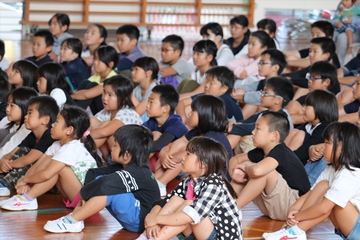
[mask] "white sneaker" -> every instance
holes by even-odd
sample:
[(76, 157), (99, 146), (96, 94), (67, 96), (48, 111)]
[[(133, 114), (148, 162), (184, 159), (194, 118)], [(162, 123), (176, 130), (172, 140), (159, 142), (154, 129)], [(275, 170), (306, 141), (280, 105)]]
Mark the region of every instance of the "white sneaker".
[(306, 234), (305, 232), (302, 234), (297, 235), (293, 235), (289, 234), (289, 233), (286, 229), (282, 229), (276, 232), (270, 233), (263, 233), (262, 237), (266, 240), (307, 240)]
[(0, 187), (0, 196), (9, 196), (10, 194), (10, 190), (6, 187)]
[(22, 198), (22, 196), (17, 194), (10, 198), (6, 200), (2, 201), (1, 206), (2, 209), (17, 211), (26, 210), (34, 210), (38, 209), (38, 205), (37, 200), (36, 198), (31, 201), (27, 201)]
[(56, 220), (50, 221), (49, 221), (44, 225), (44, 229), (49, 232), (56, 233), (62, 233), (71, 232), (73, 233), (82, 231), (84, 227), (84, 225), (83, 220), (73, 224), (63, 222), (64, 217), (62, 217)]

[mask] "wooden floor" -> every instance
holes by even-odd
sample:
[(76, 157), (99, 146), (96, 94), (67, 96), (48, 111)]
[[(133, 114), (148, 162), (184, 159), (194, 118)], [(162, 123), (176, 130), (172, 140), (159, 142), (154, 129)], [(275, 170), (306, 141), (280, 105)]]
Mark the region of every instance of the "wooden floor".
[[(32, 211), (12, 212), (4, 210), (0, 210), (0, 239), (67, 239), (71, 240), (90, 239), (114, 239), (131, 240), (136, 238), (138, 234), (131, 233), (121, 229), (119, 223), (105, 210), (85, 220), (85, 228), (82, 233), (76, 234), (51, 234), (46, 232), (43, 227), (47, 220), (53, 220), (65, 215), (71, 211), (65, 208), (60, 195), (46, 194), (38, 198), (39, 208), (37, 211)], [(243, 209), (243, 235), (245, 239), (261, 239), (262, 232), (268, 232), (277, 230), (281, 227), (283, 223), (279, 221), (275, 221), (263, 216), (253, 204), (250, 204)], [(4, 33), (0, 32), (0, 38), (5, 40), (6, 48), (6, 56), (10, 62), (18, 60), (32, 55), (31, 50), (31, 38), (21, 38), (20, 33)], [(341, 239), (333, 233), (333, 227), (329, 221), (326, 221), (315, 228), (308, 232), (308, 239), (325, 239), (329, 240), (336, 239)], [(160, 61), (160, 55), (159, 50), (160, 42), (156, 42), (146, 41), (139, 44), (147, 54)], [(295, 42), (290, 43), (283, 39), (279, 39), (282, 50), (290, 50), (303, 48), (308, 46), (308, 40)], [(191, 50), (194, 42), (187, 42), (183, 55), (187, 60), (192, 54)], [(108, 38), (108, 43), (113, 44), (115, 41), (115, 36)], [(82, 34), (75, 34), (76, 37), (82, 38)], [(0, 196), (0, 200), (7, 199)]]

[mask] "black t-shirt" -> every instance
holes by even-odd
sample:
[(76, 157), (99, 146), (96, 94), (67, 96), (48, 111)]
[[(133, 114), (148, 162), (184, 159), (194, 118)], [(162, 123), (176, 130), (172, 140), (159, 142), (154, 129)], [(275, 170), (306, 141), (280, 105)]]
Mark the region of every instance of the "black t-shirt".
[(345, 113), (349, 114), (352, 113), (358, 112), (360, 105), (360, 101), (358, 100), (356, 100), (344, 106), (344, 109)]
[[(282, 175), (285, 180), (290, 188), (294, 189), (299, 191), (299, 196), (301, 196), (308, 192), (310, 188), (310, 184), (304, 166), (294, 152), (289, 149), (284, 143), (282, 143), (275, 146), (269, 153), (266, 157), (271, 157), (278, 161), (278, 165), (276, 169), (277, 172)], [(257, 163), (264, 159), (264, 154), (263, 150), (259, 148), (256, 148), (248, 152), (248, 157), (252, 162)]]
[(36, 138), (33, 132), (29, 133), (27, 137), (17, 146), (20, 147), (27, 147), (31, 149), (35, 149), (42, 152), (43, 153), (45, 153), (48, 148), (52, 145), (55, 140), (51, 138), (50, 129), (47, 129), (43, 134), (39, 140), (40, 141), (36, 142)]
[(225, 41), (225, 45), (226, 44), (229, 46), (233, 53), (235, 55), (241, 51), (246, 44), (248, 44), (248, 38), (246, 37), (245, 36), (243, 40), (237, 47), (233, 47), (234, 40), (232, 37), (228, 39)]

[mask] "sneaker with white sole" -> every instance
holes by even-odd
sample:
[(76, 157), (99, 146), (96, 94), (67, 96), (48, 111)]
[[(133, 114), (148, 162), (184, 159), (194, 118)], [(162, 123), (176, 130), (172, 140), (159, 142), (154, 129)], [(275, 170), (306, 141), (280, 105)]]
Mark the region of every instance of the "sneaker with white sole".
[(307, 240), (306, 233), (304, 232), (303, 234), (295, 235), (291, 235), (286, 229), (282, 229), (276, 232), (270, 233), (263, 233), (262, 237), (266, 240)]
[(59, 218), (59, 219), (51, 221), (47, 221), (47, 222), (44, 226), (44, 230), (54, 233), (63, 233), (70, 232), (74, 233), (83, 231), (84, 225), (83, 221), (79, 221), (76, 223), (70, 224), (72, 223), (66, 223), (62, 220), (66, 217), (64, 217)]
[(2, 201), (1, 206), (2, 209), (10, 210), (14, 211), (29, 210), (34, 210), (38, 209), (38, 205), (37, 200), (36, 198), (31, 201), (28, 201), (24, 200), (22, 196), (18, 194), (6, 200)]
[(9, 196), (10, 194), (10, 190), (6, 187), (0, 187), (0, 196)]

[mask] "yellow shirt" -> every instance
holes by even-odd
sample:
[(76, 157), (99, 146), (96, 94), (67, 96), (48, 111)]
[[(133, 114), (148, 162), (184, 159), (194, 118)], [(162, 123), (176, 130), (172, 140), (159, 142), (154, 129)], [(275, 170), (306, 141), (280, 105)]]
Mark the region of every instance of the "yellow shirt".
[[(102, 86), (103, 84), (103, 82), (100, 82), (101, 78), (100, 74), (99, 73), (95, 73), (97, 74), (92, 75), (88, 80), (92, 82), (95, 82)], [(117, 73), (113, 70), (106, 76), (106, 80), (107, 79), (113, 76), (117, 75)]]

